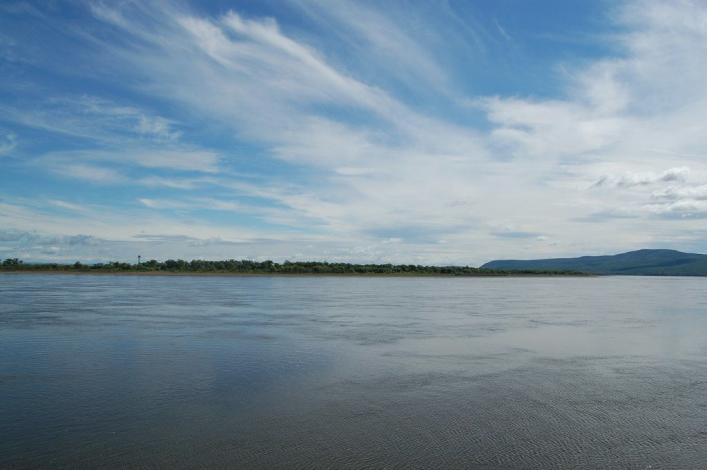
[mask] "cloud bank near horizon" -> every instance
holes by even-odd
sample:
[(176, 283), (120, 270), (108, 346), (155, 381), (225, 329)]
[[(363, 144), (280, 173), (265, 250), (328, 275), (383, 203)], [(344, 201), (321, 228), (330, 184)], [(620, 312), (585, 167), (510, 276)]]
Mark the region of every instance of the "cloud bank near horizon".
[(316, 259), (433, 264), (479, 264), (492, 259), (610, 253), (644, 247), (665, 247), (707, 252), (707, 134), (704, 123), (707, 106), (707, 3), (640, 0), (563, 9), (541, 1), (522, 6), (431, 3), (424, 1), (381, 5), (371, 2), (289, 0), (258, 5), (238, 1), (191, 4), (186, 2), (60, 2), (42, 7), (11, 1), (0, 8), (0, 256), (59, 261), (181, 257), (188, 258)]

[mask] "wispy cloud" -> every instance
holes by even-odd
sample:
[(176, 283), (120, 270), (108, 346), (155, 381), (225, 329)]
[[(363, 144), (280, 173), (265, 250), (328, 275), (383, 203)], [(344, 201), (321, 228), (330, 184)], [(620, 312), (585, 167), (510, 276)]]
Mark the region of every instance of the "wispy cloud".
[(95, 183), (114, 183), (124, 181), (125, 177), (117, 171), (107, 168), (90, 165), (67, 163), (69, 164), (55, 166), (53, 170), (56, 174), (73, 178), (84, 180)]
[[(604, 21), (612, 23), (612, 37), (595, 36), (601, 47), (575, 61), (558, 54), (555, 69), (546, 71), (547, 88), (512, 91), (492, 83), (472, 83), (480, 68), (504, 59), (510, 39), (521, 50), (529, 46), (522, 30), (507, 29), (505, 19), (489, 13), (490, 34), (473, 15), (483, 7), (456, 11), (443, 2), (433, 9), (423, 3), (381, 5), (349, 1), (289, 0), (273, 11), (258, 7), (214, 12), (199, 4), (167, 2), (92, 2), (86, 9), (85, 28), (74, 28), (72, 40), (85, 47), (85, 60), (95, 72), (84, 83), (98, 78), (102, 87), (80, 95), (39, 86), (21, 100), (0, 100), (1, 111), (12, 132), (0, 145), (0, 154), (11, 152), (23, 129), (54, 136), (57, 148), (34, 148), (25, 164), (48, 174), (94, 182), (92, 188), (121, 185), (122, 205), (157, 218), (143, 233), (229, 241), (279, 240), (280, 251), (312, 255), (317, 251), (304, 243), (318, 243), (323, 257), (433, 262), (482, 262), (492, 257), (524, 255), (529, 250), (545, 255), (619, 250), (674, 239), (686, 244), (696, 239), (705, 197), (707, 135), (704, 131), (707, 27), (707, 6), (697, 2), (628, 1), (608, 7)], [(102, 224), (85, 223), (86, 234), (108, 240), (108, 225), (132, 219), (107, 220)], [(33, 229), (17, 212), (4, 218), (10, 228)], [(123, 229), (123, 242), (141, 234)], [(524, 69), (503, 70), (505, 74), (524, 74)], [(57, 219), (44, 229), (60, 230)], [(71, 203), (60, 193), (51, 199)], [(596, 227), (588, 238), (588, 220)], [(45, 14), (43, 21), (62, 21)]]
[(17, 143), (17, 138), (16, 134), (0, 129), (0, 157), (10, 155), (12, 151), (16, 149)]
[[(182, 171), (206, 173), (216, 173), (218, 169), (219, 155), (213, 152), (198, 150), (167, 150), (126, 147), (122, 150), (91, 150), (56, 152), (49, 153), (35, 160), (36, 164), (60, 174), (85, 179), (93, 172), (97, 174), (102, 173), (107, 178), (102, 178), (105, 182), (127, 180), (119, 168), (139, 167), (151, 169), (164, 169), (176, 171)], [(136, 183), (147, 182), (159, 183), (165, 179), (155, 179), (135, 180)]]
[(156, 116), (133, 106), (117, 104), (109, 100), (89, 95), (37, 96), (29, 97), (20, 106), (16, 105), (0, 104), (5, 119), (29, 127), (99, 142), (119, 144), (131, 139), (145, 138), (159, 142), (179, 140), (180, 132), (173, 129), (173, 122), (160, 116)]

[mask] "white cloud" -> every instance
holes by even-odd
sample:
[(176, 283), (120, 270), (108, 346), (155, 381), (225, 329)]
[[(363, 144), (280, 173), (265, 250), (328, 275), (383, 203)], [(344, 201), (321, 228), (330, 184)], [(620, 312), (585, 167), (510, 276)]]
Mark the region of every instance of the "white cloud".
[(653, 198), (661, 200), (680, 200), (684, 199), (707, 200), (707, 184), (696, 186), (676, 187), (672, 186), (665, 189), (659, 190), (652, 193)]
[(172, 125), (170, 121), (160, 116), (147, 116), (143, 114), (138, 117), (137, 130), (141, 135), (152, 136), (161, 141), (175, 141), (179, 139), (181, 135), (180, 132), (172, 130)]
[(621, 188), (628, 188), (636, 186), (646, 186), (658, 183), (685, 182), (689, 176), (690, 170), (686, 167), (678, 167), (669, 169), (661, 173), (627, 173), (619, 175), (603, 175), (594, 185), (595, 187), (610, 186)]

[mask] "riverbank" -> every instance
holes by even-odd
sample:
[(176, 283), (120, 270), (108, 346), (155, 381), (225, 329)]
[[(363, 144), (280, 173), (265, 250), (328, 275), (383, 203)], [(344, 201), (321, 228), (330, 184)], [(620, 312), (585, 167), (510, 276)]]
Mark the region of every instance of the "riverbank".
[(317, 261), (285, 261), (280, 263), (269, 260), (259, 261), (230, 259), (226, 260), (193, 260), (169, 259), (164, 261), (150, 260), (139, 262), (135, 264), (113, 261), (104, 263), (86, 264), (78, 262), (71, 264), (49, 263), (28, 263), (16, 258), (10, 258), (3, 261), (0, 267), (0, 272), (18, 272), (62, 274), (105, 274), (138, 275), (261, 276), (343, 276), (444, 277), (488, 277), (511, 276), (551, 276), (584, 275), (576, 271), (567, 270), (537, 269), (511, 270), (480, 268), (469, 266), (444, 266), (409, 264), (365, 264)]
[(161, 271), (119, 271), (97, 270), (46, 270), (0, 270), (0, 274), (16, 275), (20, 274), (69, 275), (91, 275), (108, 276), (112, 275), (123, 276), (167, 276), (226, 277), (394, 277), (401, 278), (423, 277), (428, 278), (435, 277), (444, 278), (477, 277), (487, 278), (492, 277), (592, 277), (596, 275), (581, 273), (554, 273), (534, 272), (530, 273), (510, 272), (481, 273), (471, 274), (416, 273), (303, 273), (252, 272), (209, 272), (191, 271), (183, 272)]

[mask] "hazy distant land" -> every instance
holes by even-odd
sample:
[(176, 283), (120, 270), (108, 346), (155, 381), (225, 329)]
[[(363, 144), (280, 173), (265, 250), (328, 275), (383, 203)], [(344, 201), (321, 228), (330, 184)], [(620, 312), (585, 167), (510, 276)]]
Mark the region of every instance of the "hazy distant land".
[(481, 266), (482, 269), (515, 270), (523, 271), (532, 270), (563, 270), (605, 275), (641, 275), (674, 276), (707, 276), (707, 255), (702, 254), (686, 253), (674, 250), (662, 249), (644, 249), (610, 256), (586, 256), (575, 258), (566, 258), (523, 260), (498, 260), (489, 262)]

